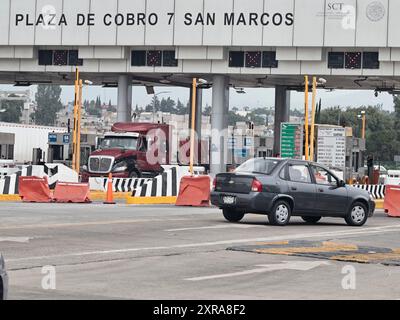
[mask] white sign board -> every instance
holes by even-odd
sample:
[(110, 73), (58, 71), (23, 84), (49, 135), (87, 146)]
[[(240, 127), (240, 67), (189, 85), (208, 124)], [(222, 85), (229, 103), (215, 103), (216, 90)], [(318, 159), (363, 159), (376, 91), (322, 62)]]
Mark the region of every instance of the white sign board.
[(343, 168), (345, 167), (346, 151), (346, 139), (345, 128), (335, 127), (319, 127), (318, 130), (317, 160), (320, 164), (330, 167)]

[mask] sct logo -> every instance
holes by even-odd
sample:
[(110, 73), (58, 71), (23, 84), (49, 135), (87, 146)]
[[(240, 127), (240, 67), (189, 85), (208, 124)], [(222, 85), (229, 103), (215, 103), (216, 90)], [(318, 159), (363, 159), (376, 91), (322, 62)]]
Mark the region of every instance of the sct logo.
[(342, 11), (345, 4), (346, 3), (338, 2), (334, 2), (332, 3), (328, 3), (327, 6), (328, 10), (333, 11)]

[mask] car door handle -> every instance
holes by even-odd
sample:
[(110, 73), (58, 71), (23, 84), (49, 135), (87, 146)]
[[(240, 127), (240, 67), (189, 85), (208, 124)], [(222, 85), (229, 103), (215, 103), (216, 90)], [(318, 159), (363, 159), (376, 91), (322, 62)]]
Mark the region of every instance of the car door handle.
[(297, 191), (297, 187), (291, 187), (292, 192), (293, 191)]
[(318, 192), (319, 192), (323, 193), (324, 191), (324, 189), (320, 188), (319, 187)]

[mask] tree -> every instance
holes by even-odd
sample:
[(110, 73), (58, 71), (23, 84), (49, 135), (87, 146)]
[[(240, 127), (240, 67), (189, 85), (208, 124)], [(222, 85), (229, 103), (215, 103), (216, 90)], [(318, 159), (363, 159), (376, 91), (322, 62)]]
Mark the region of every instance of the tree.
[(149, 104), (145, 107), (145, 111), (148, 112), (156, 112), (160, 111), (160, 100), (159, 100), (158, 96), (154, 95), (150, 104)]
[(175, 101), (169, 97), (167, 99), (163, 98), (162, 99), (160, 103), (160, 111), (170, 113), (176, 113), (175, 105)]
[(187, 104), (186, 106), (178, 99), (176, 106), (176, 110), (177, 114), (182, 115), (188, 114), (189, 112), (189, 108)]
[(57, 112), (62, 109), (63, 106), (60, 99), (62, 90), (60, 86), (56, 85), (38, 85), (37, 91), (35, 97), (37, 105), (35, 112), (31, 115), (36, 125), (47, 125), (52, 126), (55, 124), (57, 116)]
[(19, 123), (20, 119), (22, 115), (23, 103), (22, 101), (17, 101), (5, 100), (7, 101), (0, 102), (0, 121), (6, 122)]

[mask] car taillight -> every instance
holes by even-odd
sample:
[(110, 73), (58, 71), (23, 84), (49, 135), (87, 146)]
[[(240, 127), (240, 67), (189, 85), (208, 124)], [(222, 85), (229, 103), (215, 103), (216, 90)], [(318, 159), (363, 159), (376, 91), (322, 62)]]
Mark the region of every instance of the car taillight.
[(260, 181), (256, 179), (254, 179), (252, 183), (251, 190), (253, 192), (262, 192), (262, 185)]

